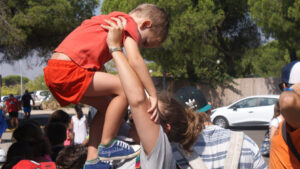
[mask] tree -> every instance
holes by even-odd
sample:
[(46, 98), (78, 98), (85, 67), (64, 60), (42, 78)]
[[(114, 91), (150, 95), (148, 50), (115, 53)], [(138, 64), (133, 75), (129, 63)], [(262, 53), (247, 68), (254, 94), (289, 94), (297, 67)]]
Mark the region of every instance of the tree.
[(300, 50), (300, 34), (299, 30), (300, 26), (300, 0), (276, 0), (278, 1), (270, 0), (249, 0), (249, 4), (251, 13), (251, 15), (256, 23), (262, 28), (263, 32), (265, 32), (267, 36), (272, 37), (278, 40), (280, 46), (288, 50), (291, 61), (299, 59), (299, 52), (297, 55), (297, 50)]
[[(20, 82), (21, 77), (18, 75), (10, 75), (8, 76), (7, 76), (2, 79), (2, 83), (7, 86), (13, 86), (21, 83)], [(22, 79), (22, 83), (24, 84), (30, 81), (29, 78), (23, 76)]]
[(5, 53), (1, 61), (6, 61), (15, 60), (29, 55), (34, 51), (38, 52), (39, 56), (44, 57), (48, 55), (63, 39), (68, 34), (84, 20), (91, 17), (95, 8), (99, 2), (98, 0), (41, 0), (2, 0), (0, 3), (0, 52)]
[(30, 90), (28, 91), (44, 90), (49, 90), (44, 80), (44, 75), (41, 75), (37, 77), (32, 81), (30, 81), (25, 85), (26, 89)]
[(241, 64), (243, 68), (242, 70), (246, 76), (247, 73), (249, 76), (270, 77), (280, 77), (281, 75), (281, 70), (286, 64), (290, 62), (288, 51), (280, 48), (279, 46), (279, 42), (274, 40), (256, 49), (252, 49), (247, 51), (242, 60)]
[(248, 15), (248, 11), (247, 0), (238, 1), (190, 0), (133, 0), (129, 1), (115, 0), (104, 0), (101, 10), (104, 14), (116, 10), (128, 12), (134, 8), (139, 4), (144, 3), (150, 3), (155, 4), (165, 9), (169, 15), (170, 25), (169, 35), (166, 41), (161, 48), (155, 49), (146, 49), (141, 52), (147, 60), (152, 60), (161, 65), (168, 73), (174, 77), (180, 77), (188, 78), (193, 81), (202, 81), (217, 83), (221, 83), (233, 77), (241, 76), (239, 73), (240, 68), (238, 63), (240, 62), (243, 55), (248, 49), (257, 47), (260, 43), (260, 37), (256, 27), (253, 23)]

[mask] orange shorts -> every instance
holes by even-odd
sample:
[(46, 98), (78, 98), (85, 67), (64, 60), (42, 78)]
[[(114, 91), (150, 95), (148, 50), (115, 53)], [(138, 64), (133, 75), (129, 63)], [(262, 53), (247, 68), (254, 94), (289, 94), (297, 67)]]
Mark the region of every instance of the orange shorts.
[(95, 73), (86, 69), (82, 68), (76, 64), (72, 61), (50, 59), (47, 66), (44, 69), (44, 75), (46, 84), (54, 97), (60, 104), (61, 106), (65, 106), (71, 103), (78, 104), (91, 82)]

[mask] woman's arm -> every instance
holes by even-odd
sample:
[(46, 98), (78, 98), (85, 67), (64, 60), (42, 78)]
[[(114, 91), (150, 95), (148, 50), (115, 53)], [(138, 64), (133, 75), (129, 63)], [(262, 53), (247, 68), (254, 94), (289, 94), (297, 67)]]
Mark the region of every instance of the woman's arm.
[[(150, 118), (150, 114), (146, 112), (149, 106), (149, 102), (148, 102), (144, 91), (144, 87), (142, 83), (135, 72), (129, 64), (127, 59), (122, 51), (116, 51), (112, 53), (113, 59), (117, 68), (122, 86), (127, 97), (131, 110), (133, 119), (144, 150), (147, 155), (151, 153), (157, 141), (159, 133), (159, 125), (154, 123)], [(107, 41), (108, 46), (112, 48), (121, 46), (122, 34), (123, 32), (119, 30), (123, 30), (122, 24), (120, 20), (115, 20), (119, 25), (114, 24), (110, 24), (110, 26), (101, 26), (104, 28), (109, 30)], [(127, 22), (123, 19), (122, 20), (123, 22)]]

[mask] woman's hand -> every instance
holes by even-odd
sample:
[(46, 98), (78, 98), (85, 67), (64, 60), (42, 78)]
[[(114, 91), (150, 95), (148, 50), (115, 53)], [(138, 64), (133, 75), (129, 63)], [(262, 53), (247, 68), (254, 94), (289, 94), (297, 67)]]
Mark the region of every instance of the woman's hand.
[(124, 28), (125, 27), (127, 23), (126, 19), (122, 17), (117, 18), (115, 17), (110, 18), (115, 21), (116, 22), (114, 22), (110, 20), (105, 20), (105, 22), (109, 25), (101, 25), (101, 27), (108, 31), (107, 40), (108, 47), (111, 48), (122, 47), (123, 32)]

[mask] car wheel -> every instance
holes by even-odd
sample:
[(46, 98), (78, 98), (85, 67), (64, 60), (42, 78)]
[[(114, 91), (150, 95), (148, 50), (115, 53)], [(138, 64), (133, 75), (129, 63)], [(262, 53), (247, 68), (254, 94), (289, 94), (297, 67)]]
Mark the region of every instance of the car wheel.
[(226, 119), (223, 117), (218, 117), (214, 120), (214, 124), (223, 128), (227, 128), (228, 127), (228, 123)]

